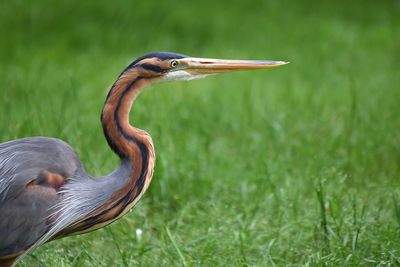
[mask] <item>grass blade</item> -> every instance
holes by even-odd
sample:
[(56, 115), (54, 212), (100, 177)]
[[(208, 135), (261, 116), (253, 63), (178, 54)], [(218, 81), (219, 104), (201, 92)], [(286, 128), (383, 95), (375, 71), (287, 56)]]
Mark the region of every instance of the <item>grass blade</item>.
[(166, 227), (166, 231), (169, 238), (174, 247), (178, 254), (180, 258), (183, 265), (183, 266), (187, 266), (187, 264), (184, 256), (179, 248), (176, 243), (168, 227)]

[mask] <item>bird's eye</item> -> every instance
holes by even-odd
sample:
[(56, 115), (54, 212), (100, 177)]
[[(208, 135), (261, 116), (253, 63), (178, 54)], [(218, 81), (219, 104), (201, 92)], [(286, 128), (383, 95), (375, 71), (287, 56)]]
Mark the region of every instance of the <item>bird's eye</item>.
[(170, 64), (171, 67), (173, 68), (177, 67), (179, 63), (178, 62), (177, 60), (172, 60)]

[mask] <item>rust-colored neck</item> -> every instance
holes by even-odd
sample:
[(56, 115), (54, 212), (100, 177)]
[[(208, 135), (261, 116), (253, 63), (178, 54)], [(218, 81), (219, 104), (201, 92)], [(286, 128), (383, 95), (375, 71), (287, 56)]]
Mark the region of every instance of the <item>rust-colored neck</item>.
[(135, 69), (131, 69), (124, 72), (118, 79), (110, 91), (103, 109), (102, 116), (102, 122), (104, 133), (111, 148), (123, 159), (128, 159), (132, 165), (132, 169), (130, 177), (127, 184), (113, 195), (109, 202), (112, 202), (121, 197), (125, 196), (129, 193), (133, 197), (132, 201), (140, 196), (146, 189), (151, 179), (153, 171), (155, 157), (154, 150), (151, 138), (149, 134), (143, 130), (131, 126), (129, 122), (129, 115), (133, 102), (142, 89), (150, 84), (150, 79), (145, 77), (141, 77), (139, 72)]
[(108, 94), (103, 110), (101, 118), (104, 133), (110, 146), (120, 157), (122, 162), (129, 162), (130, 168), (130, 172), (129, 177), (120, 177), (112, 176), (112, 179), (123, 179), (127, 181), (121, 188), (114, 192), (106, 202), (95, 210), (88, 214), (86, 218), (64, 230), (59, 236), (86, 232), (97, 229), (110, 223), (120, 217), (132, 208), (146, 190), (152, 178), (155, 159), (155, 154), (151, 138), (148, 133), (129, 124), (129, 113), (136, 97), (144, 87), (150, 84), (150, 79), (145, 77), (141, 77), (137, 70), (133, 69), (124, 72), (115, 83)]
[(152, 147), (150, 136), (144, 131), (131, 126), (129, 123), (129, 115), (133, 102), (142, 89), (150, 83), (149, 79), (141, 77), (139, 72), (134, 69), (122, 74), (113, 86), (108, 95), (104, 106), (101, 119), (104, 133), (111, 148), (122, 158), (130, 158), (128, 159), (138, 158), (137, 150), (142, 144), (148, 147)]

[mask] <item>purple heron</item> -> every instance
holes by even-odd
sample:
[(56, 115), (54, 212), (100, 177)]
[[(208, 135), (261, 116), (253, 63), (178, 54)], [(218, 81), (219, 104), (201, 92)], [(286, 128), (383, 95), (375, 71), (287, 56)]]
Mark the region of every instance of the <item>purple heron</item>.
[(0, 266), (12, 266), (16, 260), (36, 247), (51, 240), (75, 234), (85, 233), (108, 225), (122, 216), (134, 206), (146, 190), (151, 182), (155, 160), (155, 154), (151, 137), (146, 131), (134, 127), (129, 124), (129, 112), (136, 97), (145, 87), (161, 81), (176, 80), (187, 80), (199, 78), (212, 74), (242, 70), (263, 69), (282, 65), (287, 63), (282, 61), (256, 60), (227, 60), (190, 57), (174, 53), (158, 52), (145, 55), (132, 62), (120, 75), (108, 93), (101, 115), (101, 121), (106, 139), (110, 147), (120, 158), (120, 164), (115, 171), (102, 177), (93, 177), (88, 174), (73, 149), (62, 140), (44, 137), (26, 138), (0, 143)]

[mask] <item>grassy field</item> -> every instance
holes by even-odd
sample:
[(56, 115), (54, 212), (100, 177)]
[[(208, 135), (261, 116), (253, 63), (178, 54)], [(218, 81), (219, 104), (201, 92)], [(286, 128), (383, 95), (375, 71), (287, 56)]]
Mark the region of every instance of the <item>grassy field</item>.
[(136, 57), (151, 51), (171, 51), (202, 57), (290, 60), (290, 65), (271, 70), (228, 74), (197, 81), (159, 85), (139, 96), (131, 115), (131, 122), (153, 135), (157, 154), (155, 175), (149, 190), (132, 213), (102, 230), (49, 243), (23, 259), (19, 266), (352, 266), (400, 266), (400, 15), (400, 1), (201, 1), (96, 1), (72, 4), (68, 1), (15, 1), (0, 2), (0, 141), (30, 136), (53, 136), (65, 140), (75, 148), (89, 173), (103, 176), (119, 163), (106, 144), (99, 121), (99, 116), (108, 88), (128, 63)]

